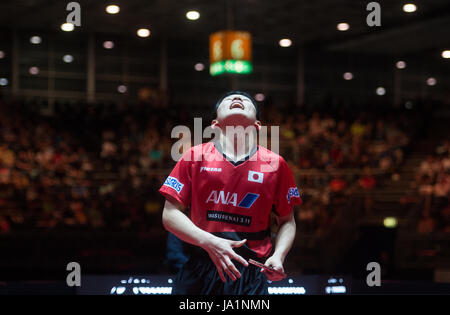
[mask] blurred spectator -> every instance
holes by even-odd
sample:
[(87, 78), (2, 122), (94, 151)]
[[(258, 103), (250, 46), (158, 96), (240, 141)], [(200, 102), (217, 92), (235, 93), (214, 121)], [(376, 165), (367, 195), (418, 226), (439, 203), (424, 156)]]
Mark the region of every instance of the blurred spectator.
[(413, 205), (411, 212), (414, 208), (414, 204), (423, 204), (424, 208), (422, 218), (419, 219), (418, 230), (422, 234), (426, 232), (430, 233), (433, 231), (440, 231), (449, 232), (448, 215), (449, 212), (448, 207), (450, 199), (450, 174), (448, 166), (450, 153), (448, 149), (448, 141), (445, 141), (442, 145), (438, 146), (434, 155), (428, 155), (420, 164), (416, 172), (414, 181), (410, 186), (416, 190), (418, 198), (411, 199)]
[(346, 188), (347, 184), (345, 180), (344, 181), (340, 175), (336, 175), (330, 182), (330, 190), (335, 193), (339, 193), (343, 192), (344, 188)]
[(420, 219), (417, 226), (417, 232), (424, 235), (433, 233), (434, 232), (436, 223), (434, 219), (429, 215), (428, 211), (424, 211), (421, 218)]
[(0, 217), (0, 233), (8, 233), (10, 230), (10, 224), (8, 220), (5, 217), (1, 216)]
[(444, 233), (450, 233), (450, 203), (448, 203), (442, 210), (441, 214), (442, 222), (442, 229)]
[(364, 192), (364, 207), (366, 211), (367, 214), (370, 214), (374, 203), (373, 200), (371, 192), (374, 188), (375, 187), (377, 182), (374, 176), (372, 175), (371, 170), (368, 166), (364, 170), (364, 174), (359, 178), (358, 183), (363, 190)]

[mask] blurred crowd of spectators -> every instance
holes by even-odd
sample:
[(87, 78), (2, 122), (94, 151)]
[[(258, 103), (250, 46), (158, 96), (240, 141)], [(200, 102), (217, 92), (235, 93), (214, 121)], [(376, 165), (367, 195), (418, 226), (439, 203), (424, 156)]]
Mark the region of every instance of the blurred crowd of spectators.
[[(189, 110), (160, 108), (147, 104), (128, 106), (121, 104), (58, 104), (50, 111), (45, 107), (31, 104), (2, 102), (0, 109), (0, 232), (23, 228), (134, 228), (142, 232), (154, 226), (159, 226), (163, 200), (157, 191), (174, 162), (170, 155), (173, 141), (170, 137), (172, 127), (178, 124), (188, 125), (194, 121)], [(294, 172), (298, 172), (297, 183), (302, 192), (305, 203), (297, 214), (297, 218), (306, 229), (320, 233), (333, 223), (340, 208), (344, 207), (349, 197), (357, 190), (367, 193), (363, 205), (367, 210), (371, 207), (370, 191), (394, 174), (403, 161), (405, 152), (414, 135), (415, 121), (402, 114), (384, 115), (369, 112), (360, 114), (323, 112), (281, 114), (279, 110), (269, 107), (262, 111), (263, 125), (280, 125), (280, 152), (290, 164)], [(315, 171), (311, 175), (304, 171)]]
[(321, 116), (319, 112), (315, 112), (309, 117), (303, 114), (285, 117), (279, 115), (273, 123), (280, 126), (280, 132), (282, 139), (289, 140), (288, 144), (291, 151), (296, 150), (301, 153), (296, 160), (297, 166), (302, 169), (307, 169), (360, 168), (366, 167), (377, 168), (384, 171), (390, 171), (403, 162), (404, 149), (408, 144), (410, 140), (408, 135), (413, 127), (404, 115), (387, 121), (385, 117), (378, 117), (365, 113), (360, 114), (356, 117), (344, 118), (337, 119), (329, 114), (325, 114)]
[(145, 108), (121, 109), (115, 105), (87, 106), (83, 104), (56, 106), (52, 116), (43, 115), (39, 107), (2, 103), (0, 112), (0, 231), (8, 231), (14, 228), (56, 228), (61, 227), (110, 228), (131, 227), (145, 230), (161, 221), (155, 217), (159, 214), (161, 202), (157, 190), (165, 176), (149, 172), (150, 168), (161, 168), (162, 158), (161, 154), (165, 143), (155, 132), (158, 127), (156, 120), (161, 118), (147, 112)]
[(412, 185), (416, 196), (412, 199), (414, 206), (411, 214), (412, 220), (416, 225), (415, 227), (417, 232), (423, 235), (428, 235), (434, 232), (439, 232), (450, 233), (450, 141), (445, 141), (435, 149), (435, 154), (427, 156), (421, 163), (415, 174), (415, 179)]
[(302, 113), (285, 116), (276, 111), (270, 112), (268, 125), (280, 125), (280, 138), (285, 141), (280, 150), (283, 156), (289, 160), (293, 170), (299, 171), (297, 182), (303, 195), (304, 203), (299, 209), (297, 216), (301, 231), (318, 235), (324, 235), (334, 226), (340, 225), (345, 218), (338, 215), (343, 212), (348, 205), (358, 199), (360, 207), (364, 210), (362, 214), (369, 214), (373, 206), (372, 190), (381, 187), (395, 175), (403, 162), (405, 153), (417, 130), (416, 120), (403, 114), (381, 116), (379, 112), (360, 112), (353, 116), (351, 112), (331, 113), (326, 111), (322, 114), (316, 111), (309, 115)]

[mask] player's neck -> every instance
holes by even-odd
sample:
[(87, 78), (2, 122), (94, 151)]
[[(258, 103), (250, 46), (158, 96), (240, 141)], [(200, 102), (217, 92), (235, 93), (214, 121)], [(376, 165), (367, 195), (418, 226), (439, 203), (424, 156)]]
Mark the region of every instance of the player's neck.
[(235, 162), (240, 161), (246, 159), (250, 154), (256, 150), (257, 144), (257, 138), (255, 134), (246, 132), (239, 132), (241, 133), (233, 132), (220, 132), (220, 144), (223, 152), (227, 157)]

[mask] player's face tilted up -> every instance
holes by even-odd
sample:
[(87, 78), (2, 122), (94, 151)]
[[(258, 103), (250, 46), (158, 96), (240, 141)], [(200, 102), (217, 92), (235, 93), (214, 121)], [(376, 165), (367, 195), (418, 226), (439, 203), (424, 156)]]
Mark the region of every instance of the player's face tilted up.
[(218, 105), (216, 110), (217, 114), (217, 118), (213, 121), (213, 125), (218, 125), (219, 127), (226, 126), (241, 126), (245, 127), (253, 125), (257, 126), (261, 124), (257, 119), (257, 110), (253, 101), (248, 97), (244, 95), (240, 94), (232, 94), (225, 97)]

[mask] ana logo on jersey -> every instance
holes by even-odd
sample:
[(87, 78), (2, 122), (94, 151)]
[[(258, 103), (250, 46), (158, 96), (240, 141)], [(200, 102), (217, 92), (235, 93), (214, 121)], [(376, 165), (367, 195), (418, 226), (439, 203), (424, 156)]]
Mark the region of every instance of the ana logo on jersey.
[(248, 177), (248, 181), (260, 183), (263, 183), (263, 180), (264, 174), (260, 172), (250, 171), (249, 170)]
[(213, 190), (210, 194), (206, 201), (206, 203), (210, 202), (214, 202), (216, 204), (231, 205), (240, 207), (245, 208), (250, 208), (253, 204), (258, 198), (260, 194), (247, 193), (237, 206), (237, 193), (232, 193), (228, 192), (220, 191)]
[(294, 197), (300, 197), (299, 192), (297, 188), (298, 187), (291, 187), (291, 189), (290, 187), (288, 191), (287, 198), (288, 202), (290, 202), (291, 198)]

